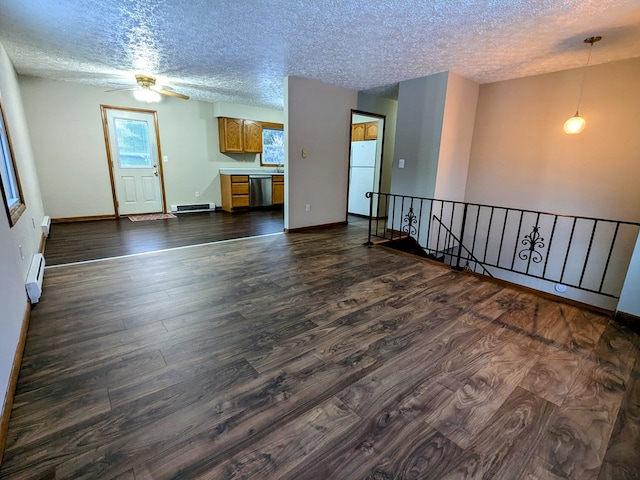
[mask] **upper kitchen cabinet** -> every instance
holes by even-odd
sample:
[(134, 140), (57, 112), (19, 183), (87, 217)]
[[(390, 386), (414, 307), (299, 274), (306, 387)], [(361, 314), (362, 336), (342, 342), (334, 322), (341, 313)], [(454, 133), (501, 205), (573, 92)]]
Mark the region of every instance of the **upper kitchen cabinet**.
[(364, 140), (376, 140), (378, 136), (378, 124), (377, 120), (372, 122), (367, 122), (363, 125), (365, 125), (364, 136)]
[(352, 141), (376, 140), (378, 136), (378, 121), (371, 121), (373, 122), (359, 123), (352, 124)]
[(357, 124), (352, 124), (352, 141), (363, 141), (365, 136), (365, 124), (363, 123), (355, 123)]
[(220, 153), (262, 153), (262, 126), (261, 122), (225, 117), (218, 117), (219, 137)]
[(262, 124), (259, 122), (248, 120), (244, 120), (244, 153), (262, 153), (263, 148), (262, 141)]
[(233, 118), (219, 117), (218, 119), (220, 152), (225, 153), (243, 153), (243, 120)]

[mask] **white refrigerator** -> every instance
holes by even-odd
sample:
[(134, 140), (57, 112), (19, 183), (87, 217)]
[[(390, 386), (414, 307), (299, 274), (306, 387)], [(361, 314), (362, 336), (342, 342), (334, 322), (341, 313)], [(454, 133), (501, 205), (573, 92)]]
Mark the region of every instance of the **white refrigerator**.
[(350, 213), (369, 216), (370, 211), (370, 199), (365, 197), (365, 193), (369, 191), (374, 191), (374, 184), (376, 160), (376, 149), (377, 143), (375, 140), (363, 141), (351, 142), (350, 177), (348, 207), (348, 212)]

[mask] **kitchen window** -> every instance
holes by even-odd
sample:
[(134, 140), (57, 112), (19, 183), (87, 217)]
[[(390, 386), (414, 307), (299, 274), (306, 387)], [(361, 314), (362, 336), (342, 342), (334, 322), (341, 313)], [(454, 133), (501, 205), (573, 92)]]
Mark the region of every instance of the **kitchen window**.
[(285, 164), (284, 151), (284, 137), (283, 124), (276, 123), (262, 122), (262, 139), (263, 149), (260, 161), (261, 166), (281, 166)]
[(9, 133), (7, 127), (2, 103), (0, 100), (0, 175), (2, 182), (2, 195), (10, 225), (13, 226), (17, 221), (26, 208), (22, 198), (22, 192), (16, 167)]

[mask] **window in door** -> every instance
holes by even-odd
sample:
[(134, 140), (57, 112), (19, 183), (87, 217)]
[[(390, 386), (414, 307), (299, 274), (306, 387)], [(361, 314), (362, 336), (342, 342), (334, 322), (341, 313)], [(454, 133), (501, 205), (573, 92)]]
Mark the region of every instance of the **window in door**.
[(282, 124), (263, 122), (262, 127), (263, 145), (263, 149), (261, 157), (261, 166), (279, 166), (284, 165), (285, 161), (284, 152), (284, 133)]
[(16, 167), (9, 133), (7, 129), (3, 106), (0, 100), (0, 155), (1, 159), (0, 166), (0, 175), (2, 182), (2, 195), (10, 225), (14, 225), (26, 208), (22, 198), (22, 192)]
[(114, 121), (119, 162), (120, 168), (152, 168), (152, 162), (148, 127), (148, 123), (144, 121), (121, 118), (115, 118)]

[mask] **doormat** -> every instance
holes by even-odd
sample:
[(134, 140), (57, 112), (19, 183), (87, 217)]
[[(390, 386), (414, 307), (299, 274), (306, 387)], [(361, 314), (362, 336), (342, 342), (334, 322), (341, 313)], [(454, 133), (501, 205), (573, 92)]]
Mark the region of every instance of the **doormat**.
[(129, 220), (133, 222), (164, 219), (177, 218), (174, 214), (169, 213), (165, 214), (152, 214), (142, 215), (128, 216)]

